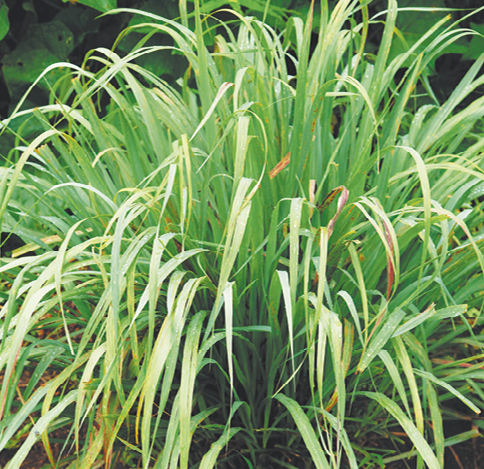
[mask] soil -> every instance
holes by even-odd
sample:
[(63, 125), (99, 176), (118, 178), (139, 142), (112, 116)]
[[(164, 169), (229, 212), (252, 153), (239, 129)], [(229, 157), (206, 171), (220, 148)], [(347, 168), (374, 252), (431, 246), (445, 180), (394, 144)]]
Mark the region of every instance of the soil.
[[(41, 441), (38, 441), (33, 447), (21, 466), (21, 469), (38, 469), (46, 467), (51, 467), (49, 459)], [(60, 429), (53, 433), (51, 446), (54, 458), (57, 458), (62, 449), (63, 443), (61, 443), (67, 436), (69, 430)], [(0, 453), (0, 467), (5, 467), (6, 465), (15, 454), (17, 450), (13, 449), (14, 450), (5, 450)]]
[[(445, 449), (444, 469), (482, 469), (484, 466), (484, 438), (478, 437)], [(412, 469), (416, 468), (416, 457), (410, 459), (404, 460), (387, 465), (384, 469)]]
[[(445, 448), (444, 463), (444, 469), (480, 469), (484, 468), (484, 439), (481, 435), (458, 444), (451, 446)], [(453, 420), (449, 420), (444, 423), (444, 434), (446, 439), (472, 430), (477, 431), (477, 427), (473, 424), (472, 419), (464, 414), (461, 414), (461, 418)], [(417, 457), (412, 457), (390, 463), (384, 466), (385, 469), (416, 469), (417, 465)], [(389, 438), (382, 440), (381, 435), (375, 447), (387, 449), (395, 449)], [(405, 441), (404, 445), (397, 450), (402, 453), (414, 449), (409, 439), (404, 438), (403, 434), (398, 436)], [(368, 466), (366, 469), (378, 468), (380, 466), (376, 465), (374, 466)]]
[[(454, 446), (446, 447), (444, 469), (482, 469), (484, 466), (484, 438), (478, 437)], [(20, 467), (23, 469), (47, 469), (52, 467), (41, 442), (38, 442), (32, 449), (25, 461)], [(66, 437), (68, 433), (68, 429), (60, 429), (52, 434), (52, 448), (55, 458), (59, 455)], [(399, 461), (385, 465), (385, 469), (412, 469), (416, 468), (416, 457)], [(0, 467), (4, 468), (14, 454), (16, 450), (5, 450), (0, 453)], [(471, 426), (470, 422), (460, 422), (453, 427), (460, 433), (470, 430)], [(365, 469), (378, 469), (379, 465), (365, 466)], [(402, 448), (402, 452), (412, 448), (410, 445), (408, 447)], [(123, 469), (124, 465), (118, 464), (116, 469)], [(388, 442), (380, 440), (384, 448)]]

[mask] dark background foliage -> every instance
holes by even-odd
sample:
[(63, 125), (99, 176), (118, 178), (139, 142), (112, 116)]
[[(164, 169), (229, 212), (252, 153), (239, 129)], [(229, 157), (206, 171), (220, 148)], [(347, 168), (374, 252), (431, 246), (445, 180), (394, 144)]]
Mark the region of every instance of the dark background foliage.
[[(121, 30), (130, 24), (142, 21), (127, 14), (99, 17), (101, 13), (117, 7), (137, 8), (169, 18), (176, 18), (178, 14), (178, 2), (174, 0), (157, 1), (153, 0), (83, 0), (79, 1), (43, 0), (0, 0), (0, 116), (5, 118), (12, 112), (24, 92), (47, 66), (57, 62), (69, 62), (81, 66), (86, 53), (95, 47), (111, 47)], [(484, 12), (463, 20), (460, 26), (470, 28), (480, 34), (464, 38), (437, 57), (430, 72), (439, 98), (445, 99), (473, 61), (484, 49)], [(396, 54), (412, 43), (433, 24), (450, 12), (436, 11), (419, 13), (417, 22), (412, 12), (400, 12), (397, 24), (404, 40), (394, 43), (392, 54)], [(311, 3), (307, 0), (271, 0), (266, 19), (273, 27), (283, 27), (290, 16), (305, 16)], [(458, 8), (463, 10), (451, 12), (454, 20), (461, 19), (482, 4), (477, 0), (399, 0), (399, 7), (413, 7)], [(143, 66), (169, 80), (179, 77), (183, 72), (183, 64), (167, 50), (144, 59)], [(51, 72), (30, 95), (26, 107), (43, 104), (47, 101), (48, 90), (62, 74), (62, 69)], [(240, 0), (229, 5), (244, 14), (264, 17), (266, 1), (261, 0)], [(226, 7), (223, 0), (202, 1), (206, 13)], [(371, 3), (371, 15), (386, 9), (386, 0)], [(127, 52), (136, 42), (135, 34), (121, 45), (121, 52)], [(377, 25), (371, 32), (370, 40), (377, 46), (380, 34)], [(158, 36), (155, 41), (169, 43), (169, 39)], [(318, 27), (318, 17), (316, 13), (314, 27)]]

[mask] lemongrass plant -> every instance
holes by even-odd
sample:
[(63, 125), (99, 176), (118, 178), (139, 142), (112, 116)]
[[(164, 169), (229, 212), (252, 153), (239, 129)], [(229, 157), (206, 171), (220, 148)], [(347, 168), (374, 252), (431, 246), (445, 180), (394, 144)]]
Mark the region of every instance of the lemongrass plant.
[[(4, 295), (1, 314), (0, 450), (21, 430), (26, 435), (6, 469), (18, 468), (39, 438), (55, 467), (201, 467), (372, 467), (416, 455), (417, 467), (442, 468), (445, 446), (478, 435), (477, 430), (444, 440), (445, 402), (458, 397), (474, 415), (484, 404), (481, 324), (483, 215), (479, 199), (483, 185), (482, 137), (477, 124), (484, 113), (484, 97), (464, 107), (461, 102), (482, 83), (483, 53), (444, 104), (434, 99), (425, 72), (431, 58), (466, 32), (440, 21), (405, 53), (388, 60), (398, 12), (397, 1), (389, 0), (388, 10), (371, 20), (367, 1), (340, 0), (331, 12), (325, 0), (312, 8), (306, 22), (293, 18), (282, 36), (261, 21), (232, 12), (238, 28), (220, 22), (213, 50), (205, 46), (206, 23), (195, 0), (194, 31), (183, 0), (180, 23), (137, 11), (154, 21), (131, 27), (124, 35), (145, 27), (174, 38), (173, 53), (184, 55), (190, 66), (175, 88), (136, 64), (137, 58), (161, 48), (140, 44), (127, 56), (102, 48), (91, 51), (82, 70), (71, 65), (71, 82), (53, 90), (52, 103), (42, 108), (16, 112), (2, 125), (5, 132), (13, 119), (29, 116), (45, 128), (33, 142), (19, 142), (2, 171), (0, 214), (3, 231), (17, 233), (27, 244), (0, 265)], [(409, 453), (363, 447), (366, 435), (397, 438), (403, 432), (415, 448)], [(378, 53), (365, 54), (365, 43), (370, 27), (385, 21)], [(49, 435), (63, 427), (67, 436), (61, 455), (52, 453)], [(310, 55), (313, 9), (321, 9), (317, 46)], [(296, 78), (286, 71), (289, 60), (296, 65)], [(102, 65), (100, 72), (88, 72), (92, 61)], [(434, 102), (421, 105), (423, 94)]]

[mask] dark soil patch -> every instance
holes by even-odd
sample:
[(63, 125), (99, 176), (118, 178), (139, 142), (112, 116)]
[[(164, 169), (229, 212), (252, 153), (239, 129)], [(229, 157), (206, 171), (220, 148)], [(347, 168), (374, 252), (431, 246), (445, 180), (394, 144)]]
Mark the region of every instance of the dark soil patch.
[[(445, 449), (444, 469), (482, 469), (484, 466), (484, 438), (474, 438), (460, 444), (454, 445)], [(385, 469), (412, 469), (416, 468), (416, 457), (392, 463), (385, 466)]]
[[(474, 438), (465, 442), (446, 448), (444, 465), (445, 469), (480, 469), (484, 468), (484, 438)], [(47, 469), (52, 467), (42, 444), (42, 442), (38, 442), (33, 448), (22, 465), (20, 469)], [(51, 435), (51, 442), (52, 448), (55, 458), (59, 455), (61, 451), (68, 434), (68, 428), (58, 430)], [(416, 457), (411, 458), (397, 461), (385, 465), (385, 469), (416, 469)], [(16, 450), (5, 450), (0, 453), (0, 467), (5, 467), (6, 465), (15, 454)], [(365, 466), (366, 469), (379, 469), (378, 465)], [(405, 451), (411, 450), (411, 445), (406, 446), (400, 450)], [(384, 438), (384, 446), (388, 445), (388, 440)], [(120, 469), (124, 467), (121, 463), (116, 469)], [(470, 430), (469, 424), (468, 428), (463, 431)]]

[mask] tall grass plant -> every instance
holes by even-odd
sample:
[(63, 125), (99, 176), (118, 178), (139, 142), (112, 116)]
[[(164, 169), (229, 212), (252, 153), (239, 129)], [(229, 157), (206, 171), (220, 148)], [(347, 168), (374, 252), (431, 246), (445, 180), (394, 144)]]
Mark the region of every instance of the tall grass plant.
[[(153, 19), (123, 32), (146, 31), (146, 36), (129, 55), (99, 47), (89, 54), (82, 69), (68, 65), (72, 73), (52, 89), (52, 102), (44, 107), (14, 113), (1, 130), (25, 115), (41, 123), (45, 131), (30, 143), (19, 139), (1, 170), (0, 211), (2, 230), (19, 235), (27, 244), (2, 261), (0, 450), (21, 430), (26, 435), (6, 469), (18, 468), (39, 438), (56, 468), (115, 467), (116, 463), (146, 468), (229, 467), (372, 467), (415, 455), (418, 467), (443, 468), (444, 446), (476, 436), (476, 430), (447, 441), (444, 436), (446, 402), (459, 398), (475, 416), (484, 405), (482, 361), (483, 241), (482, 193), (484, 188), (482, 123), (484, 97), (464, 106), (465, 98), (484, 83), (482, 54), (447, 101), (438, 103), (426, 77), (426, 66), (439, 51), (468, 32), (440, 21), (406, 52), (389, 61), (399, 6), (395, 0), (376, 18), (369, 18), (367, 1), (341, 0), (331, 12), (324, 0), (312, 7), (306, 22), (294, 17), (282, 33), (253, 18), (232, 11), (234, 22), (220, 24), (213, 50), (205, 46), (206, 23), (197, 3), (191, 19), (182, 0), (180, 22), (132, 10)], [(189, 67), (174, 88), (136, 63), (137, 59), (162, 48), (143, 44), (159, 31), (170, 34), (176, 45), (169, 50), (188, 59)], [(404, 433), (414, 447), (408, 455), (364, 447), (371, 435), (396, 441)], [(369, 30), (384, 22), (380, 48), (375, 55), (364, 52)], [(48, 435), (62, 427), (69, 434), (57, 463)], [(312, 17), (316, 8), (321, 14), (315, 49), (311, 50)], [(92, 62), (103, 66), (97, 74), (88, 71)]]

